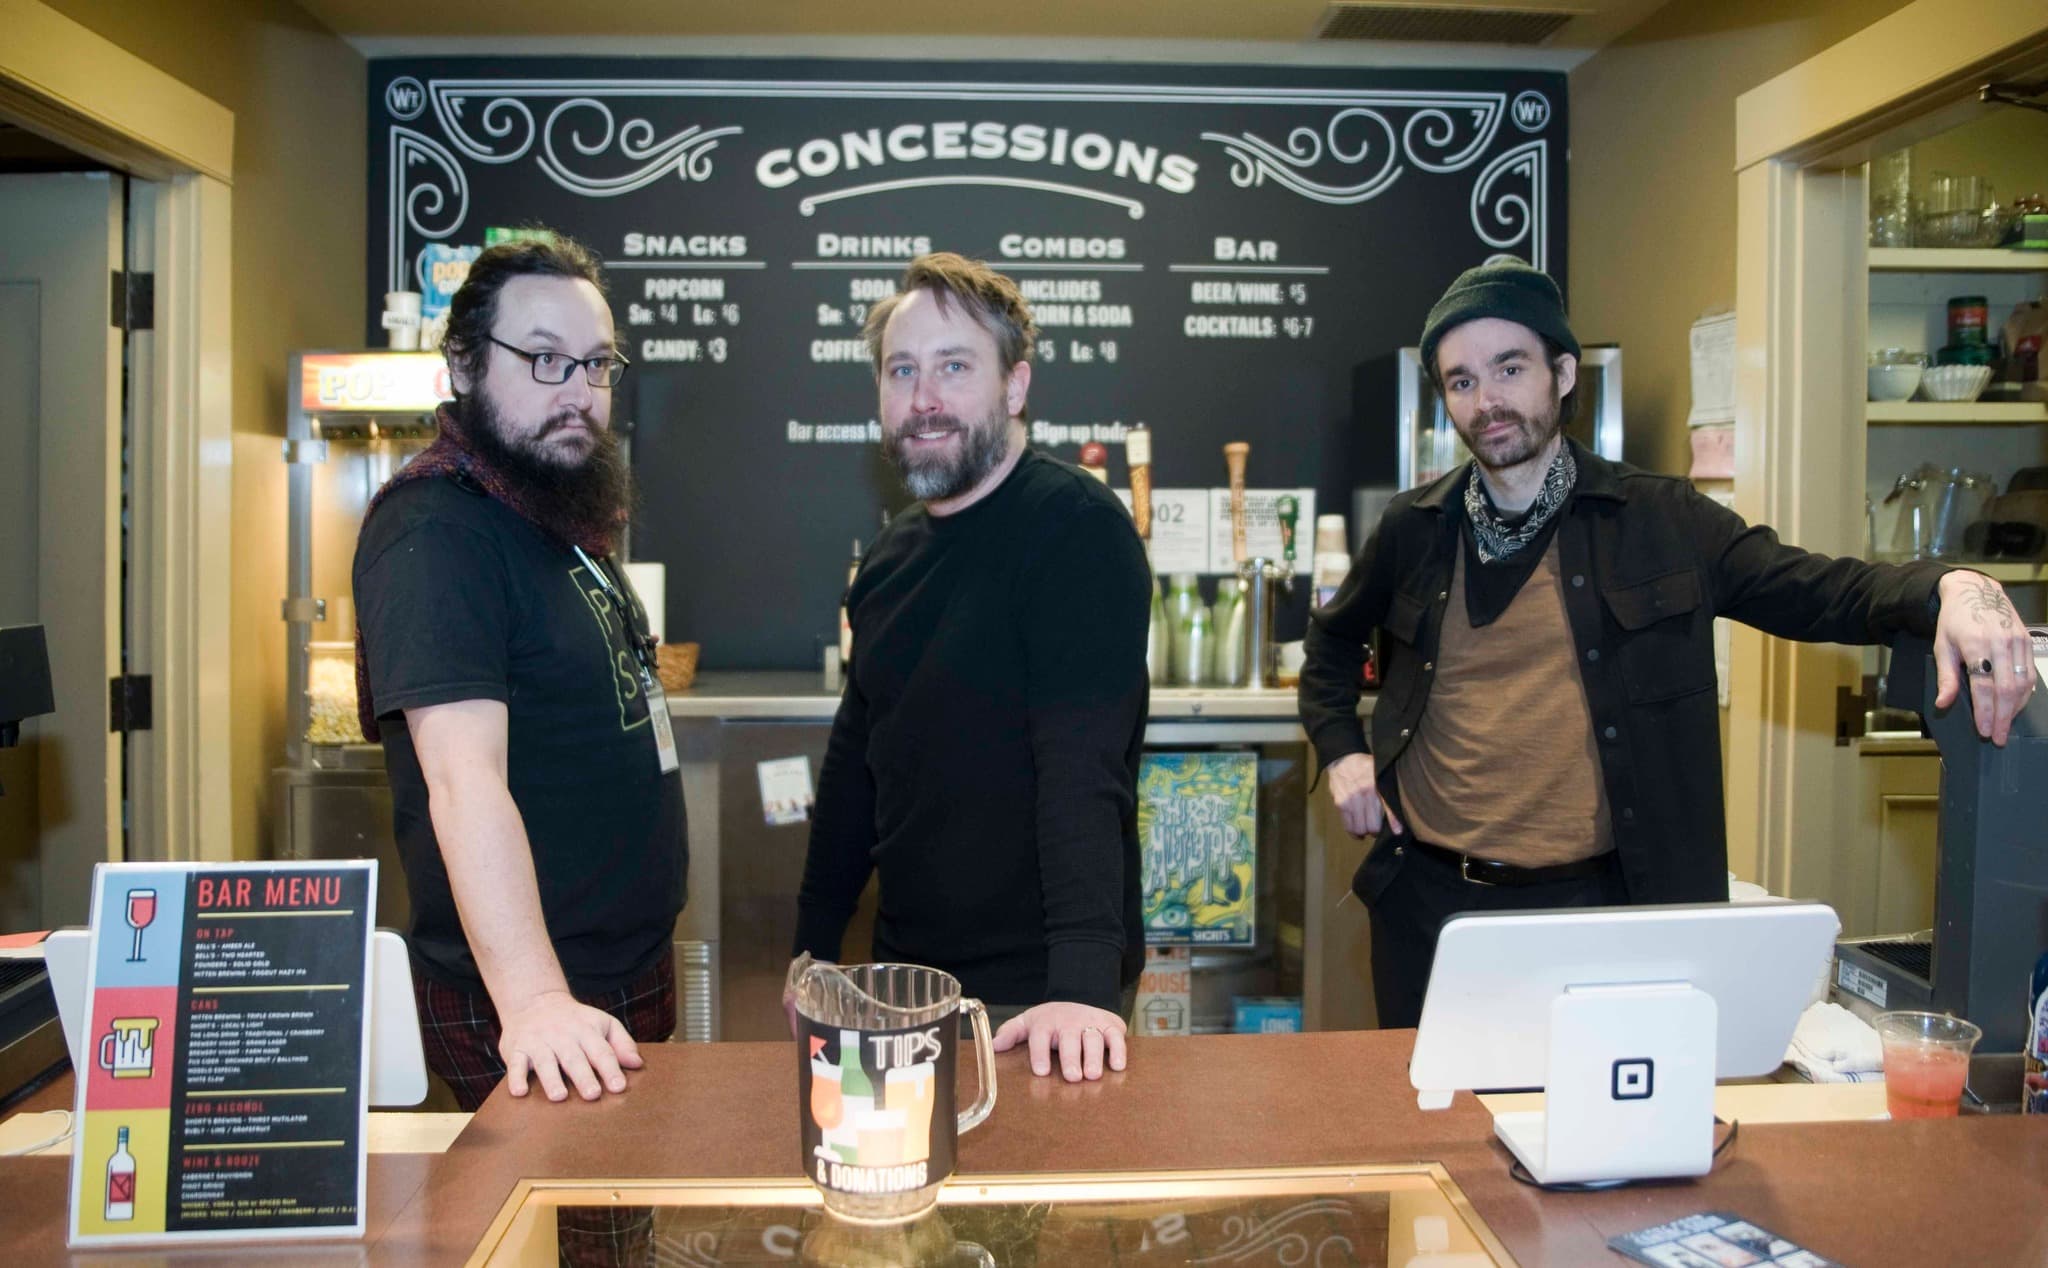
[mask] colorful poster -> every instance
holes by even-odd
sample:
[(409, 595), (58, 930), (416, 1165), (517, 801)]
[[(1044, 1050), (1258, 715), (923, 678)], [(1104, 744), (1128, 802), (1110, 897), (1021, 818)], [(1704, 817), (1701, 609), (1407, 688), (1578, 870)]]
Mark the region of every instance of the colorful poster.
[(70, 1243), (84, 1245), (363, 1234), (369, 946), (374, 923), (375, 861), (296, 864), (102, 864), (95, 870), (84, 1069), (77, 1081), (77, 1138), (72, 1155)]
[(1249, 752), (1201, 752), (1197, 753), (1146, 753), (1141, 760), (1138, 789), (1141, 886), (1148, 943), (1238, 947), (1253, 946), (1256, 885), (1257, 754)]

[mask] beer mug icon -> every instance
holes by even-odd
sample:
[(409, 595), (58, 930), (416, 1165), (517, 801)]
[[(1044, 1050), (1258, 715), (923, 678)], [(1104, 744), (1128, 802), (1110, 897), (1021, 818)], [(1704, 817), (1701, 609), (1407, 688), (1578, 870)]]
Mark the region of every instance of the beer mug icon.
[(100, 1068), (110, 1072), (115, 1079), (148, 1078), (153, 1074), (154, 1032), (161, 1020), (154, 1017), (113, 1018), (110, 1031), (100, 1037), (97, 1059)]

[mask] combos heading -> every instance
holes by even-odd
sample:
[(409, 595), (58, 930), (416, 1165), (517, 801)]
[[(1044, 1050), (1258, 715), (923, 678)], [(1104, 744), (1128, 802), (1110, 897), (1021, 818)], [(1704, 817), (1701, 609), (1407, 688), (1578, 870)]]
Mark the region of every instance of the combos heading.
[(1169, 193), (1184, 194), (1194, 190), (1198, 164), (1186, 155), (1160, 152), (1159, 147), (1066, 128), (1027, 123), (949, 121), (850, 131), (768, 151), (758, 161), (754, 170), (761, 186), (780, 189), (805, 178), (820, 178), (882, 165), (968, 160), (1005, 161), (1066, 167), (1137, 181)]

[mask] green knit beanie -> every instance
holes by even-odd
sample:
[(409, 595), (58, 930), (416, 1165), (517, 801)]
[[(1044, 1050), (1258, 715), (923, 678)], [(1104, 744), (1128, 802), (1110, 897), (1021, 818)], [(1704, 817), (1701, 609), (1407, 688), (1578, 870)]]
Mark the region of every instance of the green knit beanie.
[(1420, 342), (1421, 360), (1426, 372), (1436, 377), (1436, 348), (1445, 334), (1459, 325), (1481, 318), (1498, 318), (1521, 324), (1552, 340), (1577, 358), (1582, 351), (1566, 320), (1561, 294), (1555, 282), (1546, 274), (1518, 261), (1501, 261), (1470, 268), (1458, 277), (1429, 312)]

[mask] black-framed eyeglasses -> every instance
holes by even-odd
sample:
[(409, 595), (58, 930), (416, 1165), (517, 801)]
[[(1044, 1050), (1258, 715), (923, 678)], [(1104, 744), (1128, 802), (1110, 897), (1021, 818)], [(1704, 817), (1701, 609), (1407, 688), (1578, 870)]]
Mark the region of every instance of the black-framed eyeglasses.
[(545, 385), (560, 385), (567, 382), (576, 368), (581, 367), (589, 384), (594, 387), (614, 388), (621, 380), (630, 364), (624, 356), (615, 352), (579, 359), (560, 352), (525, 350), (488, 335), (489, 342), (508, 351), (528, 363), (534, 380)]

